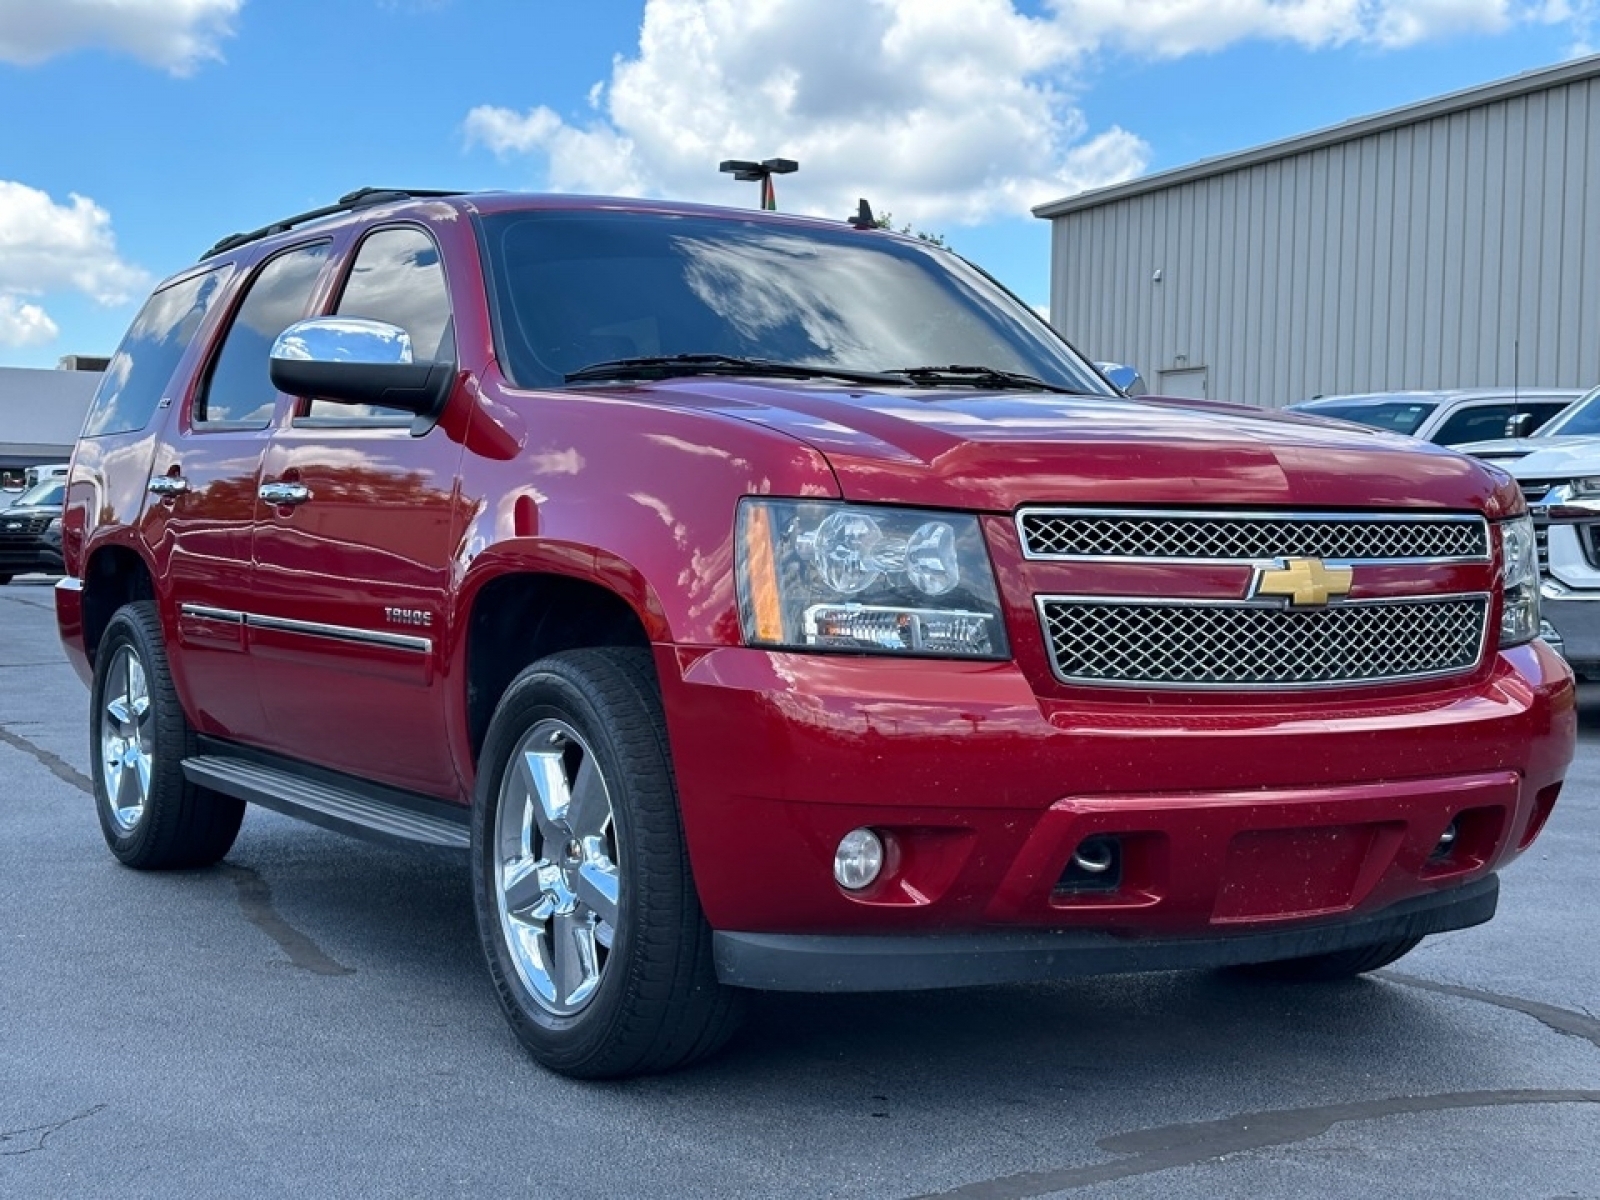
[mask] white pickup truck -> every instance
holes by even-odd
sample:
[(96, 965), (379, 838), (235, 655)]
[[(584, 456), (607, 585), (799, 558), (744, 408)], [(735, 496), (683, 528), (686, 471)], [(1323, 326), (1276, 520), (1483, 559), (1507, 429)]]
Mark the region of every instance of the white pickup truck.
[(1600, 679), (1600, 388), (1595, 388), (1530, 436), (1472, 443), (1455, 448), (1502, 467), (1519, 481), (1535, 521), (1541, 580), (1541, 600), (1546, 640), (1557, 646), (1579, 674)]

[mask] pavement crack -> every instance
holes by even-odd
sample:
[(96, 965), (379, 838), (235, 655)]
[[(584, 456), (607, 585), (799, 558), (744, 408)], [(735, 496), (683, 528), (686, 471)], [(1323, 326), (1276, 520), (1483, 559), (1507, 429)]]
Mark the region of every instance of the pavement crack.
[(921, 1200), (956, 1198), (963, 1200), (1019, 1200), (1195, 1165), (1224, 1156), (1302, 1142), (1324, 1134), (1335, 1124), (1464, 1109), (1557, 1104), (1600, 1104), (1600, 1090), (1493, 1090), (1382, 1098), (1315, 1107), (1249, 1113), (1213, 1121), (1179, 1124), (1113, 1135), (1097, 1142), (1100, 1149), (1133, 1157), (1101, 1164), (1013, 1174), (923, 1196)]
[(1533, 1018), (1555, 1031), (1565, 1035), (1584, 1039), (1600, 1049), (1600, 1020), (1586, 1014), (1535, 1001), (1474, 988), (1438, 982), (1402, 973), (1384, 970), (1374, 973), (1374, 977), (1410, 988), (1463, 998), (1511, 1010)]
[[(44, 1149), (46, 1141), (52, 1134), (67, 1126), (95, 1115), (106, 1108), (107, 1104), (97, 1104), (86, 1110), (56, 1122), (17, 1130), (0, 1131), (0, 1156), (16, 1156), (35, 1152)], [(13, 1142), (19, 1143), (14, 1148)]]
[(0, 724), (0, 741), (32, 757), (58, 778), (89, 795), (94, 795), (94, 786), (92, 780), (56, 754), (43, 748), (5, 725)]
[(292, 965), (318, 975), (335, 976), (354, 974), (355, 970), (340, 963), (327, 954), (307, 935), (290, 925), (273, 907), (270, 887), (258, 872), (250, 868), (225, 862), (220, 868), (235, 884), (240, 906), (247, 920), (265, 933), (283, 950)]

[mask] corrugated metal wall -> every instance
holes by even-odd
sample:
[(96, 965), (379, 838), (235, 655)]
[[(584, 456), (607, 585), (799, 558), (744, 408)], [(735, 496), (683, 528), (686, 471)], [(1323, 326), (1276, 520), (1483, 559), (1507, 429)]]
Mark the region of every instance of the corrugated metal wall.
[[(1319, 395), (1375, 390), (1467, 386), (1590, 386), (1600, 383), (1600, 79), (1585, 79), (1054, 217), (1051, 319), (1090, 357), (1136, 364), (1156, 391), (1163, 374), (1205, 367), (1207, 396), (1274, 407)], [(1167, 375), (1174, 386), (1195, 376)]]

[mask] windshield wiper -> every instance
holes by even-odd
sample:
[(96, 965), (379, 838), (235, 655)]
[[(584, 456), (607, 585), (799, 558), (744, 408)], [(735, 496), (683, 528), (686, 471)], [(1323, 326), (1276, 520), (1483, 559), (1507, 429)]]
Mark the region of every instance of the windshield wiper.
[(798, 379), (836, 378), (852, 382), (876, 385), (901, 385), (904, 381), (899, 375), (850, 370), (845, 368), (813, 366), (718, 354), (699, 353), (625, 358), (591, 364), (565, 375), (565, 382), (625, 380), (643, 379), (649, 380), (701, 375), (749, 376)]
[(1078, 394), (1074, 389), (1048, 382), (1027, 374), (983, 366), (954, 364), (945, 366), (913, 367), (896, 370), (891, 374), (911, 380), (915, 384), (928, 387), (985, 385), (1024, 390), (1037, 390), (1068, 394)]

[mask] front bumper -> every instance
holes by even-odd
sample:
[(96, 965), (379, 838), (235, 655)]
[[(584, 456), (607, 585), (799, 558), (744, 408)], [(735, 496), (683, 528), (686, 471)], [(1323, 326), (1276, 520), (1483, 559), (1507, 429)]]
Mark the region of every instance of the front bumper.
[[(957, 938), (1005, 931), (1121, 939), (1219, 940), (1238, 949), (1238, 936), (1348, 927), (1396, 906), (1452, 893), (1487, 878), (1531, 843), (1553, 806), (1574, 745), (1575, 719), (1572, 675), (1549, 647), (1537, 642), (1493, 655), (1486, 669), (1456, 684), (1213, 700), (1167, 694), (1040, 697), (1015, 665), (659, 647), (657, 657), (690, 856), (703, 908), (722, 948), (747, 945), (742, 935)], [(841, 836), (863, 825), (881, 832), (889, 849), (883, 877), (859, 893), (834, 883), (831, 859)], [(1117, 838), (1122, 859), (1116, 888), (1077, 890), (1062, 883), (1073, 851), (1088, 836)], [(751, 952), (719, 949), (736, 975)], [(1017, 951), (1029, 962), (1058, 942), (1047, 941)], [(1437, 851), (1452, 821), (1459, 834), (1447, 855)]]
[(1541, 589), (1541, 611), (1543, 618), (1553, 626), (1560, 640), (1562, 654), (1574, 667), (1592, 672), (1600, 666), (1600, 591), (1577, 590), (1547, 581)]
[(1592, 565), (1582, 543), (1579, 527), (1572, 524), (1558, 523), (1542, 526), (1544, 544), (1541, 565), (1541, 610), (1543, 618), (1553, 626), (1564, 657), (1578, 669), (1593, 673), (1600, 668), (1600, 570)]
[(51, 540), (44, 535), (20, 536), (0, 534), (0, 574), (13, 575), (36, 573), (61, 574), (64, 568), (59, 539)]
[(1055, 980), (1105, 974), (1215, 968), (1305, 957), (1470, 927), (1491, 920), (1498, 902), (1499, 878), (1493, 874), (1448, 891), (1420, 896), (1362, 918), (1310, 923), (1290, 929), (1217, 937), (1136, 939), (1083, 930), (1017, 930), (911, 936), (714, 933), (714, 958), (719, 981), (729, 985), (764, 990), (825, 992), (925, 990)]

